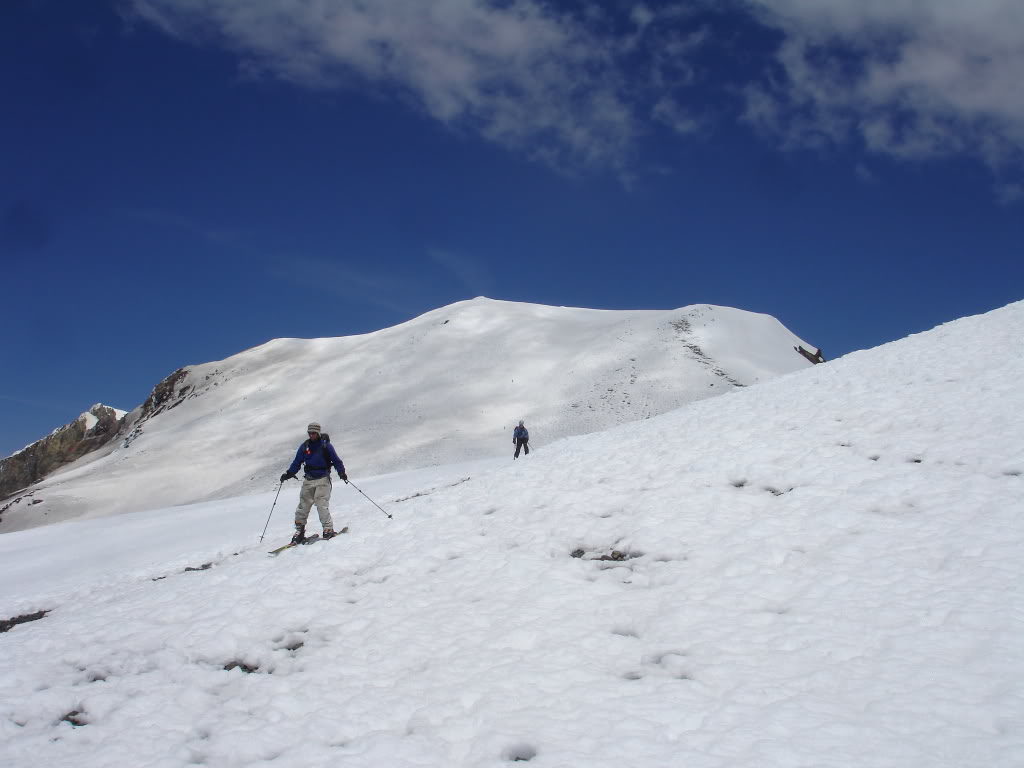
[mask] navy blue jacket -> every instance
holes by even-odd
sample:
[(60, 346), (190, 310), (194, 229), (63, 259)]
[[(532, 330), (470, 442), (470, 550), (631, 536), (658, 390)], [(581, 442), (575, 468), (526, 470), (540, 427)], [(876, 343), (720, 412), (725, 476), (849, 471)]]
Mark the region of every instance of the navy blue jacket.
[(332, 444), (318, 439), (305, 441), (299, 447), (295, 457), (288, 471), (293, 475), (297, 474), (299, 467), (304, 463), (306, 476), (312, 479), (318, 479), (329, 475), (332, 464), (337, 470), (339, 475), (345, 475), (345, 467)]
[(528, 430), (523, 426), (518, 426), (514, 429), (513, 438), (516, 439), (529, 440), (529, 435)]

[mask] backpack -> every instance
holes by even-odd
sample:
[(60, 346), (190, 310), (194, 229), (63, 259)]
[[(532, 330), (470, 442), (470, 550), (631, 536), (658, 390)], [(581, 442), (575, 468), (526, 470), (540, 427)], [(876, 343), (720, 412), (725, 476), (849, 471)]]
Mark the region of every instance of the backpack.
[[(321, 433), (321, 444), (320, 448), (323, 456), (328, 473), (330, 473), (332, 462), (328, 447), (330, 443), (330, 439), (329, 435), (325, 433)], [(307, 457), (311, 454), (309, 445), (310, 441), (307, 439), (305, 442), (305, 446)]]

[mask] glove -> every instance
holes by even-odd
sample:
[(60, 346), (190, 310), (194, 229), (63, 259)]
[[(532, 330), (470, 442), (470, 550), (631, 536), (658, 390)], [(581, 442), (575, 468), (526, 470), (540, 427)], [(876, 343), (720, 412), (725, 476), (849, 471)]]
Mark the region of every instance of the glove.
[(280, 478), (280, 482), (282, 483), (289, 479), (294, 478), (296, 475), (290, 472), (285, 472), (287, 473), (282, 474)]
[(349, 483), (347, 473), (342, 473), (341, 472), (340, 477), (347, 485), (348, 481)]

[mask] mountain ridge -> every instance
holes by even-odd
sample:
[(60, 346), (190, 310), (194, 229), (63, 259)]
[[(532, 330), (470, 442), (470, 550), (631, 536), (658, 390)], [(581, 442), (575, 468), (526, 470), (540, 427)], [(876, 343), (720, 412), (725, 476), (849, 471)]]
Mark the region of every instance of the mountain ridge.
[[(655, 415), (691, 402), (810, 366), (795, 348), (807, 345), (771, 316), (703, 304), (671, 310), (601, 310), (516, 303), (478, 297), (431, 311), (393, 327), (355, 336), (309, 339), (275, 339), (221, 360), (182, 367), (163, 380), (143, 404), (125, 417), (115, 441), (33, 486), (35, 521), (21, 512), (0, 520), (0, 532), (49, 521), (213, 499), (256, 490), (287, 466), (307, 421), (318, 420), (331, 435), (355, 475), (377, 474), (500, 454), (505, 434), (519, 418), (526, 418), (536, 445)], [(160, 475), (167, 460), (180, 467), (180, 480), (153, 479), (146, 499), (127, 500), (117, 488), (140, 474)]]

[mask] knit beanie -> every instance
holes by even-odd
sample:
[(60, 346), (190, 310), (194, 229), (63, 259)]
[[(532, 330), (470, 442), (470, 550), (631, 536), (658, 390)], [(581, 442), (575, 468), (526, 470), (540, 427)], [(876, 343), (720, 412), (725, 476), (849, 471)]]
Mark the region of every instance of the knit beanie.
[(311, 422), (307, 427), (307, 432), (314, 432), (320, 435), (321, 431), (321, 425), (315, 422)]

